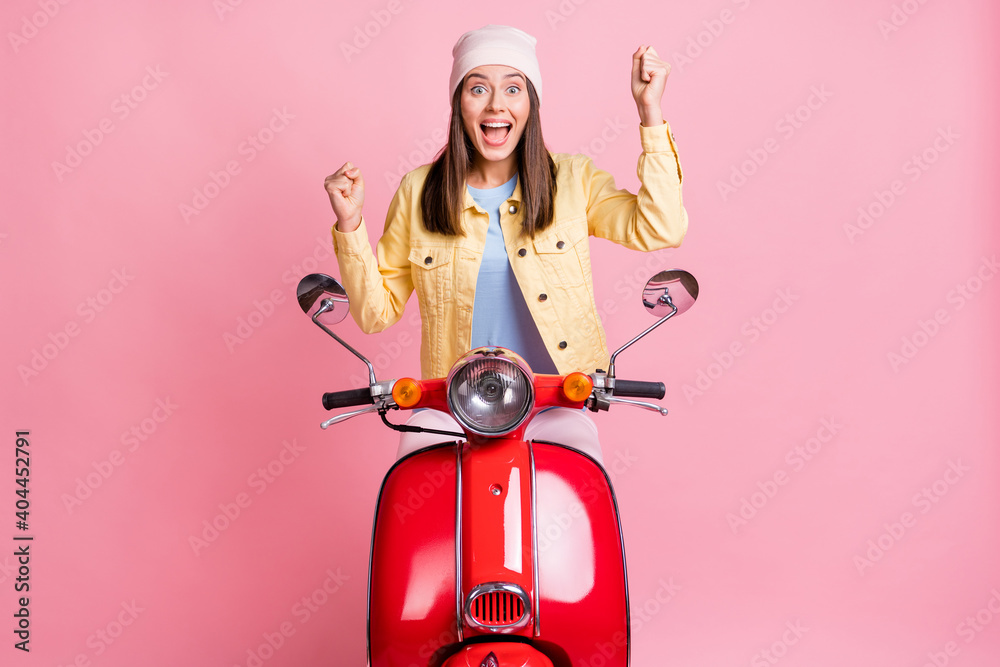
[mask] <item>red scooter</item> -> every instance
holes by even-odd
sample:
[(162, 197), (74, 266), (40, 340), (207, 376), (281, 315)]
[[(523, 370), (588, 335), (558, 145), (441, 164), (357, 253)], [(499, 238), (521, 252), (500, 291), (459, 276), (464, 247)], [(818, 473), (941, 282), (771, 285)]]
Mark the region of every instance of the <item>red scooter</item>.
[(440, 435), (441, 442), (404, 456), (387, 472), (377, 502), (370, 558), (368, 601), (368, 659), (370, 667), (626, 667), (629, 663), (629, 615), (625, 557), (615, 496), (607, 473), (597, 461), (564, 443), (524, 440), (526, 424), (541, 410), (554, 406), (602, 411), (614, 404), (628, 404), (668, 414), (663, 407), (622, 397), (663, 398), (664, 384), (616, 379), (614, 362), (618, 354), (667, 320), (690, 307), (699, 294), (696, 280), (686, 271), (664, 271), (648, 281), (642, 302), (659, 320), (612, 354), (607, 372), (535, 375), (517, 354), (502, 348), (476, 348), (458, 360), (446, 379), (378, 381), (371, 363), (328, 328), (345, 318), (350, 304), (340, 283), (320, 273), (304, 277), (298, 287), (298, 302), (310, 319), (368, 365), (370, 387), (324, 394), (323, 405), (328, 409), (368, 405), (323, 422), (323, 428), (372, 411), (394, 430), (416, 430), (388, 420), (389, 411), (427, 408), (449, 412), (465, 432), (428, 431)]

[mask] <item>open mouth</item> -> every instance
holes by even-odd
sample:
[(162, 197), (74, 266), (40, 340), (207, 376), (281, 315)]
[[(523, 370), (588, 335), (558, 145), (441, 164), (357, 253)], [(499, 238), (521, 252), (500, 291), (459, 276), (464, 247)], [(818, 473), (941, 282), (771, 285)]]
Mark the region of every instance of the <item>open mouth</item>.
[(480, 127), (485, 141), (488, 145), (495, 146), (499, 146), (504, 144), (511, 130), (511, 124), (503, 121), (492, 121), (480, 124)]

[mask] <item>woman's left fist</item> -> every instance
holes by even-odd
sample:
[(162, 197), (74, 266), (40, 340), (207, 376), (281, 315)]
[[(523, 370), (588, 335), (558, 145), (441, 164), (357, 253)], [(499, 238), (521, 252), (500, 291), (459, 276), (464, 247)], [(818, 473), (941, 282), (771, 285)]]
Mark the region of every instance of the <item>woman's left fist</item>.
[(670, 71), (670, 65), (660, 59), (655, 50), (650, 46), (641, 45), (633, 55), (631, 85), (632, 91), (640, 116), (643, 125), (647, 126), (662, 123), (661, 100), (665, 88), (665, 84)]

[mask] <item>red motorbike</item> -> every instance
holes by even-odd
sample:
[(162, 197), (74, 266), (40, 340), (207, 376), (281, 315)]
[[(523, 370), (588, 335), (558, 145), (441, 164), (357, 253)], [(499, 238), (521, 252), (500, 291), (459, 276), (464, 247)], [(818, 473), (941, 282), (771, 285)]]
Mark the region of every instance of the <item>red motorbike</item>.
[(616, 404), (628, 404), (668, 414), (664, 407), (623, 397), (662, 399), (664, 384), (616, 379), (614, 362), (618, 354), (670, 318), (691, 307), (699, 292), (696, 280), (686, 271), (664, 271), (648, 281), (642, 302), (659, 320), (612, 354), (608, 368), (591, 374), (535, 375), (518, 355), (506, 349), (489, 347), (472, 350), (455, 363), (446, 379), (377, 381), (372, 364), (328, 328), (345, 318), (349, 308), (346, 292), (336, 280), (318, 273), (303, 278), (297, 289), (299, 304), (313, 322), (363, 361), (368, 368), (370, 387), (324, 394), (325, 409), (367, 405), (322, 423), (323, 428), (365, 413), (378, 413), (385, 424), (401, 432), (417, 428), (389, 422), (389, 411), (427, 408), (449, 412), (465, 432), (433, 431), (442, 441), (402, 457), (386, 474), (376, 505), (368, 583), (368, 664), (372, 667), (626, 667), (629, 663), (629, 612), (625, 557), (616, 501), (610, 480), (599, 462), (568, 444), (524, 439), (526, 424), (543, 409), (557, 406), (603, 412)]

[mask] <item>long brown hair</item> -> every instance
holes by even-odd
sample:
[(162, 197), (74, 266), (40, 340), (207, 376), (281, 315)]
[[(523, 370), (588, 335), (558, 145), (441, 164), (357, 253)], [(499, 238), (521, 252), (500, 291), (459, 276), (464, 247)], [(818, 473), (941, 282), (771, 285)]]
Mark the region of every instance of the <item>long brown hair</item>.
[[(464, 130), (461, 112), (461, 95), (463, 86), (459, 85), (453, 96), (448, 141), (432, 164), (421, 194), (421, 208), (424, 225), (429, 231), (451, 236), (463, 235), (461, 216), (468, 173), (473, 163), (475, 149)], [(556, 166), (544, 144), (538, 110), (539, 102), (533, 84), (527, 81), (530, 110), (524, 132), (515, 150), (517, 155), (518, 177), (522, 188), (523, 233), (531, 237), (551, 224), (554, 217), (554, 202), (556, 191)]]

